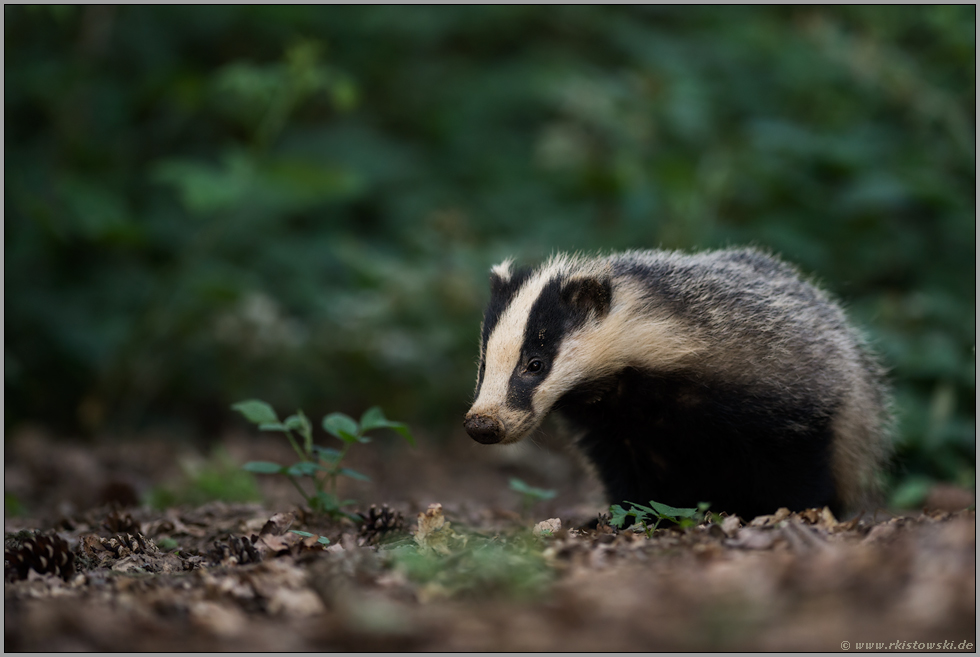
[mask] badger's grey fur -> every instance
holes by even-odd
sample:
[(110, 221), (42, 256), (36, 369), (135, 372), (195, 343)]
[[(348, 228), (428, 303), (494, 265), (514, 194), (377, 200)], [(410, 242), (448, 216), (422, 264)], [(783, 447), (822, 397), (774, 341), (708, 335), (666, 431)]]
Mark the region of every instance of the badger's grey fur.
[(713, 509), (751, 517), (785, 506), (792, 510), (828, 505), (838, 513), (868, 505), (888, 449), (889, 412), (882, 370), (836, 304), (784, 262), (752, 249), (686, 254), (662, 251), (636, 251), (596, 258), (556, 255), (537, 270), (514, 270), (509, 260), (492, 268), (491, 298), (484, 317), (476, 395), (463, 426), (480, 443), (514, 443), (532, 432), (552, 409), (561, 412), (579, 432), (578, 443), (597, 470), (611, 501), (660, 502), (682, 507), (710, 501)]

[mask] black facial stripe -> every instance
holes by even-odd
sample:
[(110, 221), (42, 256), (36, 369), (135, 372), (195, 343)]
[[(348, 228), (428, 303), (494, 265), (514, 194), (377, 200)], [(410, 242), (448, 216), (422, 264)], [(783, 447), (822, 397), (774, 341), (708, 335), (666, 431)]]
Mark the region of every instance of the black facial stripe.
[[(523, 410), (531, 410), (534, 391), (547, 377), (563, 340), (568, 333), (579, 326), (585, 319), (584, 315), (570, 312), (570, 308), (562, 299), (561, 291), (563, 279), (555, 279), (546, 284), (531, 308), (525, 330), (520, 358), (509, 382), (508, 405)], [(544, 362), (545, 368), (540, 376), (522, 376), (527, 365), (532, 358), (539, 358)]]
[(490, 336), (499, 322), (501, 316), (513, 299), (519, 289), (530, 276), (533, 271), (529, 268), (522, 268), (515, 271), (509, 279), (505, 280), (493, 272), (490, 277), (491, 296), (485, 311), (481, 337), (481, 353), (478, 377), (477, 394), (482, 384), (485, 373), (485, 350)]

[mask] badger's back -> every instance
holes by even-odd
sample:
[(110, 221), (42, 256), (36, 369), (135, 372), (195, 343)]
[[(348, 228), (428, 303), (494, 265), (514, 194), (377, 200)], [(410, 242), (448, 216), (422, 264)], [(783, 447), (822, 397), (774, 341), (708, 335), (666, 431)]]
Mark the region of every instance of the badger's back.
[[(690, 505), (709, 500), (714, 508), (751, 516), (785, 506), (796, 509), (827, 504), (838, 510), (864, 505), (886, 452), (887, 411), (881, 371), (835, 303), (782, 262), (752, 249), (688, 255), (661, 251), (633, 252), (595, 259), (556, 257), (535, 272), (510, 272), (509, 264), (495, 269), (495, 317), (485, 317), (477, 400), (466, 421), (471, 435), (484, 442), (480, 427), (493, 426), (507, 443), (521, 438), (554, 408), (576, 427), (579, 443), (594, 464), (612, 500)], [(528, 372), (528, 362), (543, 362), (545, 371)]]

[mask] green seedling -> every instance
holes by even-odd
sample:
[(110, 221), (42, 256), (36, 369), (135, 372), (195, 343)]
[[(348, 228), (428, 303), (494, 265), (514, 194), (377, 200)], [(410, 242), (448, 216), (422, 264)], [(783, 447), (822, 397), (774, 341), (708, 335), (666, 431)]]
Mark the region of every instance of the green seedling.
[(516, 478), (511, 478), (509, 482), (509, 488), (521, 494), (522, 498), (522, 515), (526, 516), (532, 506), (536, 503), (554, 498), (556, 494), (555, 490), (537, 488), (530, 486), (521, 480)]
[(168, 537), (163, 537), (156, 540), (156, 544), (159, 549), (163, 551), (170, 551), (179, 548), (179, 545), (175, 539)]
[(625, 527), (627, 517), (633, 517), (642, 527), (648, 538), (658, 527), (661, 521), (666, 520), (674, 523), (683, 528), (695, 525), (699, 518), (703, 518), (710, 505), (705, 502), (699, 503), (696, 508), (678, 508), (652, 501), (650, 501), (648, 506), (626, 501), (630, 506), (630, 510), (625, 510), (621, 505), (612, 505), (610, 509), (611, 517), (609, 523), (619, 528)]
[[(308, 532), (297, 530), (289, 530), (290, 532), (305, 538), (309, 538), (314, 536), (314, 534)], [(327, 538), (322, 536), (317, 536), (317, 542), (324, 545), (329, 545), (331, 541)]]
[[(338, 477), (346, 477), (362, 481), (371, 481), (368, 476), (340, 464), (354, 444), (371, 442), (366, 432), (385, 428), (398, 432), (410, 445), (415, 446), (413, 437), (405, 424), (387, 420), (379, 407), (372, 407), (363, 414), (359, 422), (342, 413), (333, 413), (323, 417), (322, 426), (324, 430), (342, 441), (343, 445), (340, 450), (313, 444), (312, 425), (301, 409), (281, 422), (270, 404), (257, 400), (248, 400), (233, 405), (232, 409), (236, 410), (261, 430), (283, 433), (301, 460), (289, 466), (266, 461), (252, 461), (245, 464), (242, 469), (259, 474), (280, 474), (286, 476), (302, 496), (311, 510), (325, 513), (333, 517), (344, 517), (359, 522), (359, 517), (343, 511), (343, 507), (353, 504), (356, 500), (340, 500), (337, 493)], [(300, 484), (299, 478), (312, 479), (314, 491), (309, 494)]]

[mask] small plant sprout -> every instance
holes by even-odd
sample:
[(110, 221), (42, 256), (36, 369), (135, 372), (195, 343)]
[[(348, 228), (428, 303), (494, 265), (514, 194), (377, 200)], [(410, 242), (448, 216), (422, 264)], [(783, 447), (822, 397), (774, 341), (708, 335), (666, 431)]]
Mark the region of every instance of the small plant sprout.
[(522, 514), (526, 517), (532, 505), (536, 503), (554, 498), (556, 494), (555, 490), (537, 488), (530, 486), (523, 481), (517, 478), (511, 478), (509, 482), (509, 488), (521, 494), (522, 498)]
[[(372, 407), (363, 414), (359, 422), (342, 413), (333, 413), (323, 418), (322, 425), (324, 430), (342, 441), (341, 450), (313, 444), (312, 425), (301, 409), (281, 422), (270, 404), (257, 400), (247, 400), (233, 405), (232, 409), (238, 411), (250, 422), (257, 425), (259, 430), (280, 432), (284, 434), (300, 460), (289, 467), (266, 461), (252, 461), (244, 464), (243, 469), (258, 474), (280, 474), (286, 476), (299, 492), (312, 510), (326, 513), (333, 517), (345, 517), (360, 522), (360, 517), (342, 511), (343, 507), (353, 504), (355, 500), (340, 500), (337, 494), (337, 483), (340, 476), (363, 481), (371, 481), (366, 475), (340, 465), (353, 444), (370, 442), (367, 432), (379, 429), (390, 429), (398, 433), (411, 445), (415, 445), (414, 438), (405, 424), (387, 420), (379, 407)], [(300, 477), (312, 478), (314, 491), (309, 494), (300, 484)]]
[(677, 524), (683, 528), (696, 524), (698, 518), (703, 518), (710, 505), (705, 502), (699, 503), (696, 508), (678, 508), (656, 502), (650, 501), (648, 506), (627, 501), (631, 509), (625, 510), (621, 505), (611, 505), (610, 510), (610, 524), (620, 528), (624, 527), (627, 517), (633, 517), (642, 527), (647, 537), (651, 536), (658, 527), (661, 521), (666, 520)]
[[(288, 531), (295, 534), (306, 538), (310, 538), (316, 536), (312, 533), (299, 530), (292, 530), (292, 529)], [(317, 541), (319, 543), (323, 545), (329, 545), (330, 541), (327, 537), (317, 536)]]

